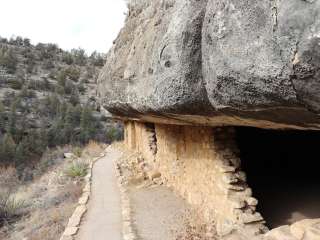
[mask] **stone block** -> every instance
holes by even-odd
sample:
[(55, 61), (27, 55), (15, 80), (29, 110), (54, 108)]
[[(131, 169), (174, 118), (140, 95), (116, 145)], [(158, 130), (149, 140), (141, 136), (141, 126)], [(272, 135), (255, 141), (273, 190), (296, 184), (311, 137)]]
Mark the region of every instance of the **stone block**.
[(266, 239), (279, 240), (300, 240), (291, 234), (290, 228), (287, 224), (286, 226), (283, 226), (273, 229), (264, 235)]
[(76, 234), (77, 234), (78, 230), (78, 227), (67, 227), (63, 235), (66, 236), (72, 236)]
[(299, 221), (291, 225), (290, 228), (291, 232), (296, 238), (301, 239), (303, 238), (305, 231), (315, 225), (320, 223), (320, 219), (305, 219), (300, 221)]

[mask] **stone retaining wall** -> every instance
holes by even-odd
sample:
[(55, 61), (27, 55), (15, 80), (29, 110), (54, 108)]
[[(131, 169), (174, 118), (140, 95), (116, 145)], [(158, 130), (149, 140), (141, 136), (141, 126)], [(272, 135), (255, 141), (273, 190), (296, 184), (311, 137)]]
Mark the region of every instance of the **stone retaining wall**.
[(158, 168), (155, 166), (156, 162), (156, 158), (155, 160), (157, 149), (157, 143), (156, 145), (157, 140), (155, 134), (156, 136), (154, 125), (137, 122), (128, 121), (130, 122), (125, 122), (125, 131), (124, 136), (125, 134), (125, 138), (124, 140), (126, 145), (129, 149), (138, 151), (142, 153), (145, 159), (153, 168)]

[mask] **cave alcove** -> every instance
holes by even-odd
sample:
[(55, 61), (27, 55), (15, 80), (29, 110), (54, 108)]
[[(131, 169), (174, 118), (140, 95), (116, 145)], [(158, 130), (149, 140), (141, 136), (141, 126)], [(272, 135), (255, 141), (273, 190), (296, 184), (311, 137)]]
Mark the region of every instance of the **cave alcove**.
[(278, 130), (267, 130), (255, 128), (243, 127), (236, 127), (236, 140), (239, 148), (242, 168), (246, 173), (248, 184), (252, 189), (254, 197), (258, 199), (259, 203), (256, 210), (260, 212), (266, 221), (268, 227), (273, 228), (283, 225), (290, 224), (297, 221), (308, 218), (320, 218), (320, 212), (320, 131)]

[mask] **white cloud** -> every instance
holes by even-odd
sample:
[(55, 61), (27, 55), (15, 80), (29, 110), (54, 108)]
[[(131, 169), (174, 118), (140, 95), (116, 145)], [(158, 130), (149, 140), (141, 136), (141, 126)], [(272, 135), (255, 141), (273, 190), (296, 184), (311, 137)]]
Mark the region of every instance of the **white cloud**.
[(44, 42), (49, 43), (57, 43), (61, 48), (68, 49), (81, 47), (90, 52), (97, 50), (101, 52), (106, 52), (111, 46), (118, 33), (123, 25), (125, 17), (126, 7), (125, 1), (121, 0), (26, 0), (0, 0), (1, 5), (0, 24), (0, 36), (9, 38), (13, 35), (17, 35), (30, 38), (33, 43)]

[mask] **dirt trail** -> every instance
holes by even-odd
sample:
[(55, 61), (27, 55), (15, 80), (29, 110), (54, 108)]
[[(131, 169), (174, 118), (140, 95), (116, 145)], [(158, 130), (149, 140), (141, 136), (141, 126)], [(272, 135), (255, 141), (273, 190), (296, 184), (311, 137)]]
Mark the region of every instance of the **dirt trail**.
[(174, 194), (171, 190), (163, 186), (158, 186), (151, 188), (145, 188), (139, 189), (131, 186), (130, 195), (134, 214), (133, 215), (139, 239), (146, 240), (174, 240), (179, 239), (180, 234), (186, 231), (185, 220), (189, 207), (187, 203), (182, 199)]
[(115, 149), (109, 148), (105, 157), (99, 160), (93, 167), (92, 192), (88, 207), (88, 211), (80, 227), (76, 240), (103, 240), (107, 239), (118, 240), (122, 240), (122, 234), (121, 205), (119, 192), (113, 166), (113, 162), (117, 160), (121, 155), (121, 153)]

